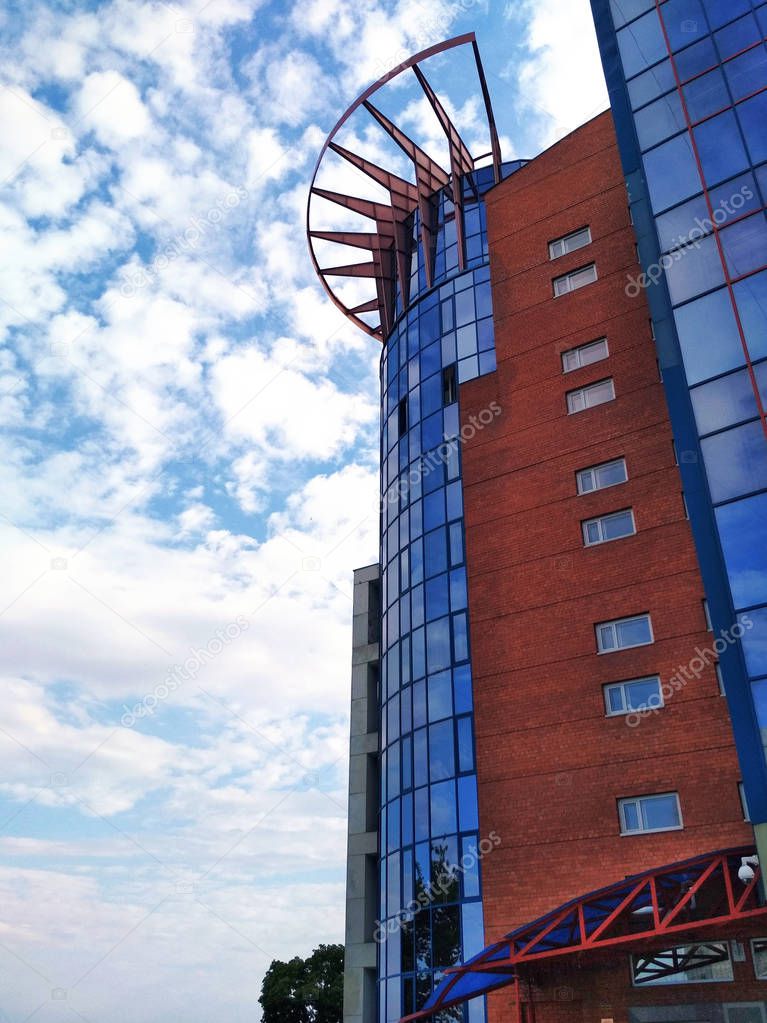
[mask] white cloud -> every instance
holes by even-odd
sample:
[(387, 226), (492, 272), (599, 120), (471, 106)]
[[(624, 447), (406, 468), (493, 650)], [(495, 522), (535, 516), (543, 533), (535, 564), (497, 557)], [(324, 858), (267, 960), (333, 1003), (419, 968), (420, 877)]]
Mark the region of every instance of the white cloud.
[(530, 57), (519, 66), (507, 68), (506, 74), (517, 79), (521, 106), (527, 115), (536, 120), (536, 141), (540, 147), (548, 146), (606, 108), (609, 104), (588, 0), (574, 0), (564, 5), (554, 0), (526, 0), (514, 9), (514, 19), (524, 26)]
[(377, 415), (377, 409), (360, 395), (341, 392), (323, 375), (308, 376), (295, 370), (291, 364), (272, 359), (256, 347), (239, 351), (221, 359), (213, 369), (213, 393), (220, 409), (228, 432), (263, 447), (269, 446), (279, 459), (302, 458), (329, 459), (356, 440), (360, 428), (371, 423)]
[(215, 514), (211, 508), (202, 503), (198, 502), (191, 505), (182, 512), (179, 516), (179, 524), (182, 534), (198, 534), (211, 528), (215, 522)]
[[(108, 0), (94, 13), (31, 1), (4, 30), (3, 67), (11, 88), (0, 92), (1, 171), (9, 180), (0, 225), (11, 256), (0, 269), (0, 420), (1, 549), (0, 634), (8, 709), (0, 736), (0, 789), (9, 806), (0, 834), (0, 968), (9, 973), (3, 1009), (14, 1017), (69, 1018), (68, 1004), (89, 1019), (123, 1018), (129, 989), (131, 1020), (153, 1023), (158, 1009), (194, 1023), (223, 1012), (237, 1020), (255, 1018), (260, 976), (273, 955), (285, 958), (342, 935), (351, 571), (377, 557), (377, 342), (353, 330), (324, 297), (307, 256), (303, 222), (309, 173), (329, 125), (370, 79), (457, 27), (464, 4), (371, 0), (357, 5), (321, 0), (271, 10), (252, 0), (162, 4), (147, 0)], [(385, 139), (363, 128), (344, 137), (373, 158), (385, 158)], [(376, 189), (345, 165), (330, 185), (368, 195)], [(463, 102), (454, 114), (470, 138), (477, 111)], [(218, 633), (242, 619), (248, 626), (212, 654)], [(6, 958), (5, 943), (51, 980)], [(135, 706), (149, 708), (128, 727), (120, 719)], [(55, 986), (68, 989), (68, 1001), (50, 1000)]]
[(77, 109), (79, 117), (88, 127), (96, 131), (100, 138), (108, 145), (118, 145), (146, 135), (151, 126), (149, 114), (134, 83), (116, 71), (92, 72), (84, 80), (77, 99)]

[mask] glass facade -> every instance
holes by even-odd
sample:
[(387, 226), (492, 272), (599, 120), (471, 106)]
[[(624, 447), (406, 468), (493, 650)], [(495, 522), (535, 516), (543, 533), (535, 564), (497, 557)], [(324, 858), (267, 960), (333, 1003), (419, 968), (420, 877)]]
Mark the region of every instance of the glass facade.
[[(465, 269), (459, 271), (455, 211), (447, 189), (436, 196), (437, 226), (433, 256), (434, 287), (427, 289), (417, 212), (412, 221), (411, 301), (404, 312), (398, 299), (399, 318), (384, 347), (381, 362), (381, 571), (382, 589), (380, 874), (380, 924), (386, 938), (379, 944), (379, 1020), (392, 1022), (422, 1006), (445, 970), (484, 948), (479, 832), (465, 558), (458, 384), (496, 369), (483, 193), (493, 184), (492, 169), (486, 167), (464, 181)], [(484, 1000), (479, 999), (448, 1014), (478, 1023), (484, 1019)], [(519, 164), (504, 166), (505, 176)]]
[(722, 655), (725, 684), (753, 821), (767, 821), (767, 771), (763, 752), (767, 736), (767, 665), (764, 654), (767, 613), (767, 420), (767, 74), (767, 4), (748, 0), (592, 0), (645, 275), (640, 286), (647, 288), (691, 518), (716, 631), (729, 630), (740, 621), (743, 638)]

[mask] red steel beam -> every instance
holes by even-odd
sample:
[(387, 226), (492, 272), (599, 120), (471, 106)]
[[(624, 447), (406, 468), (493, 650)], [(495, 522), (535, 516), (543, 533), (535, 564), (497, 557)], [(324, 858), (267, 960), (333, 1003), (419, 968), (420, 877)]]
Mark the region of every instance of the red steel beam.
[[(410, 274), (406, 221), (415, 209), (419, 211), (421, 243), (423, 248), (427, 285), (433, 284), (433, 239), (435, 227), (432, 196), (450, 184), (455, 209), (458, 241), (459, 270), (465, 269), (465, 244), (462, 217), (462, 177), (474, 170), (476, 162), (418, 65), (430, 57), (463, 45), (471, 45), (488, 122), (495, 181), (500, 181), (501, 165), (500, 148), (487, 85), (474, 33), (467, 33), (422, 50), (380, 78), (362, 93), (340, 118), (322, 146), (312, 176), (306, 215), (306, 229), (312, 263), (329, 297), (340, 310), (366, 332), (381, 339), (394, 324), (394, 274), (376, 277), (377, 301), (382, 323), (373, 328), (360, 318), (360, 313), (374, 311), (368, 301), (349, 309), (326, 280), (326, 275), (337, 275), (334, 269), (326, 272), (321, 268), (312, 243), (314, 239), (344, 242), (332, 232), (318, 232), (311, 227), (312, 197), (321, 197), (375, 221), (381, 242), (379, 259), (373, 262), (384, 270), (392, 260), (405, 308), (409, 302)], [(369, 101), (377, 91), (397, 76), (411, 67), (414, 72), (447, 138), (450, 155), (450, 175)], [(363, 106), (412, 161), (417, 181), (413, 184), (339, 145), (335, 140), (337, 133), (359, 107)], [(315, 184), (320, 166), (328, 150), (334, 152), (382, 185), (389, 193), (390, 204), (378, 203), (321, 188)], [(375, 252), (373, 238), (364, 246)], [(352, 276), (361, 276), (363, 272), (355, 271)]]

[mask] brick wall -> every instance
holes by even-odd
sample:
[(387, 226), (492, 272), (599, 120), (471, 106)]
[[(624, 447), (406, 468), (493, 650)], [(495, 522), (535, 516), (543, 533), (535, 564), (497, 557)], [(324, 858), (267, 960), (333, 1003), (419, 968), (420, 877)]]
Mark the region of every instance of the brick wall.
[[(737, 792), (739, 774), (728, 717), (712, 664), (690, 681), (658, 712), (631, 729), (623, 717), (605, 717), (602, 684), (654, 673), (666, 681), (712, 641), (702, 610), (703, 589), (687, 520), (644, 296), (626, 297), (627, 274), (639, 272), (611, 116), (603, 113), (495, 188), (488, 197), (488, 220), (498, 371), (460, 387), (463, 423), (496, 401), (503, 412), (463, 445), (463, 463), (481, 831), (497, 831), (502, 843), (483, 863), (486, 933), (489, 941), (573, 897), (632, 873), (694, 854), (751, 841)], [(617, 797), (678, 790), (685, 827), (679, 831), (624, 838), (618, 833)], [(652, 646), (603, 655), (596, 654), (594, 623), (649, 611), (656, 639)], [(584, 549), (581, 520), (631, 506), (637, 535)], [(623, 455), (630, 475), (628, 483), (584, 496), (576, 495), (575, 470)], [(568, 416), (565, 392), (609, 376), (615, 380), (616, 401)], [(563, 375), (562, 351), (607, 336), (609, 359)], [(599, 281), (568, 295), (554, 299), (551, 278), (595, 260)], [(589, 224), (593, 244), (551, 262), (547, 242)], [(490, 999), (494, 1018), (506, 1016), (511, 996), (505, 991)], [(614, 989), (626, 991), (626, 956), (619, 960)], [(573, 1007), (554, 1000), (563, 1023), (572, 1018)], [(654, 999), (675, 998), (674, 989), (654, 989)]]

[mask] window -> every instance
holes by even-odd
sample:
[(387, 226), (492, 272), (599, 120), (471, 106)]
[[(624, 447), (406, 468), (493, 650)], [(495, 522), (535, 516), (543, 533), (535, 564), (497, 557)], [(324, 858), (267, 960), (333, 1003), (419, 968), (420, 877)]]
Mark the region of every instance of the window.
[(709, 604), (707, 599), (703, 599), (702, 603), (704, 615), (707, 631), (713, 631), (713, 626), (710, 613)]
[(626, 835), (682, 829), (682, 822), (678, 794), (674, 792), (660, 794), (618, 799), (621, 834)]
[(632, 978), (633, 985), (638, 987), (695, 983), (733, 981), (733, 969), (727, 942), (700, 942), (696, 944), (680, 946), (648, 954), (631, 956)]
[(609, 378), (593, 384), (566, 393), (568, 415), (614, 400), (615, 394), (613, 380)]
[(597, 280), (597, 273), (595, 264), (593, 263), (556, 278), (553, 281), (554, 295), (557, 297), (568, 293), (578, 289)]
[(603, 689), (607, 716), (614, 716), (626, 714), (635, 711), (658, 708), (664, 706), (660, 676), (651, 676), (604, 685)]
[(442, 376), (443, 402), (443, 406), (447, 406), (454, 403), (457, 399), (456, 364), (451, 364), (443, 369)]
[(553, 260), (563, 255), (581, 248), (591, 243), (591, 237), (590, 228), (587, 226), (549, 243), (549, 257)]
[(407, 399), (405, 398), (399, 402), (398, 409), (398, 430), (400, 438), (408, 432), (408, 406)]
[(715, 667), (715, 671), (718, 684), (719, 690), (720, 695), (725, 696), (725, 690), (723, 676), (720, 662), (716, 662)]
[(751, 946), (755, 977), (763, 980), (767, 979), (767, 939), (763, 938), (755, 938), (751, 940)]
[(597, 645), (599, 653), (608, 652), (649, 644), (653, 643), (653, 633), (649, 613), (601, 623), (596, 626)]
[(633, 512), (630, 508), (622, 511), (584, 521), (582, 527), (584, 542), (586, 546), (591, 546), (632, 535), (636, 532)]
[(702, 187), (690, 139), (687, 132), (675, 137), (644, 154), (643, 159), (653, 213), (659, 213), (699, 193)]
[(581, 470), (576, 473), (577, 488), (580, 495), (603, 489), (625, 482), (628, 479), (625, 458), (620, 458)]
[(609, 356), (608, 342), (605, 337), (562, 353), (563, 372), (567, 373), (577, 369), (605, 359)]

